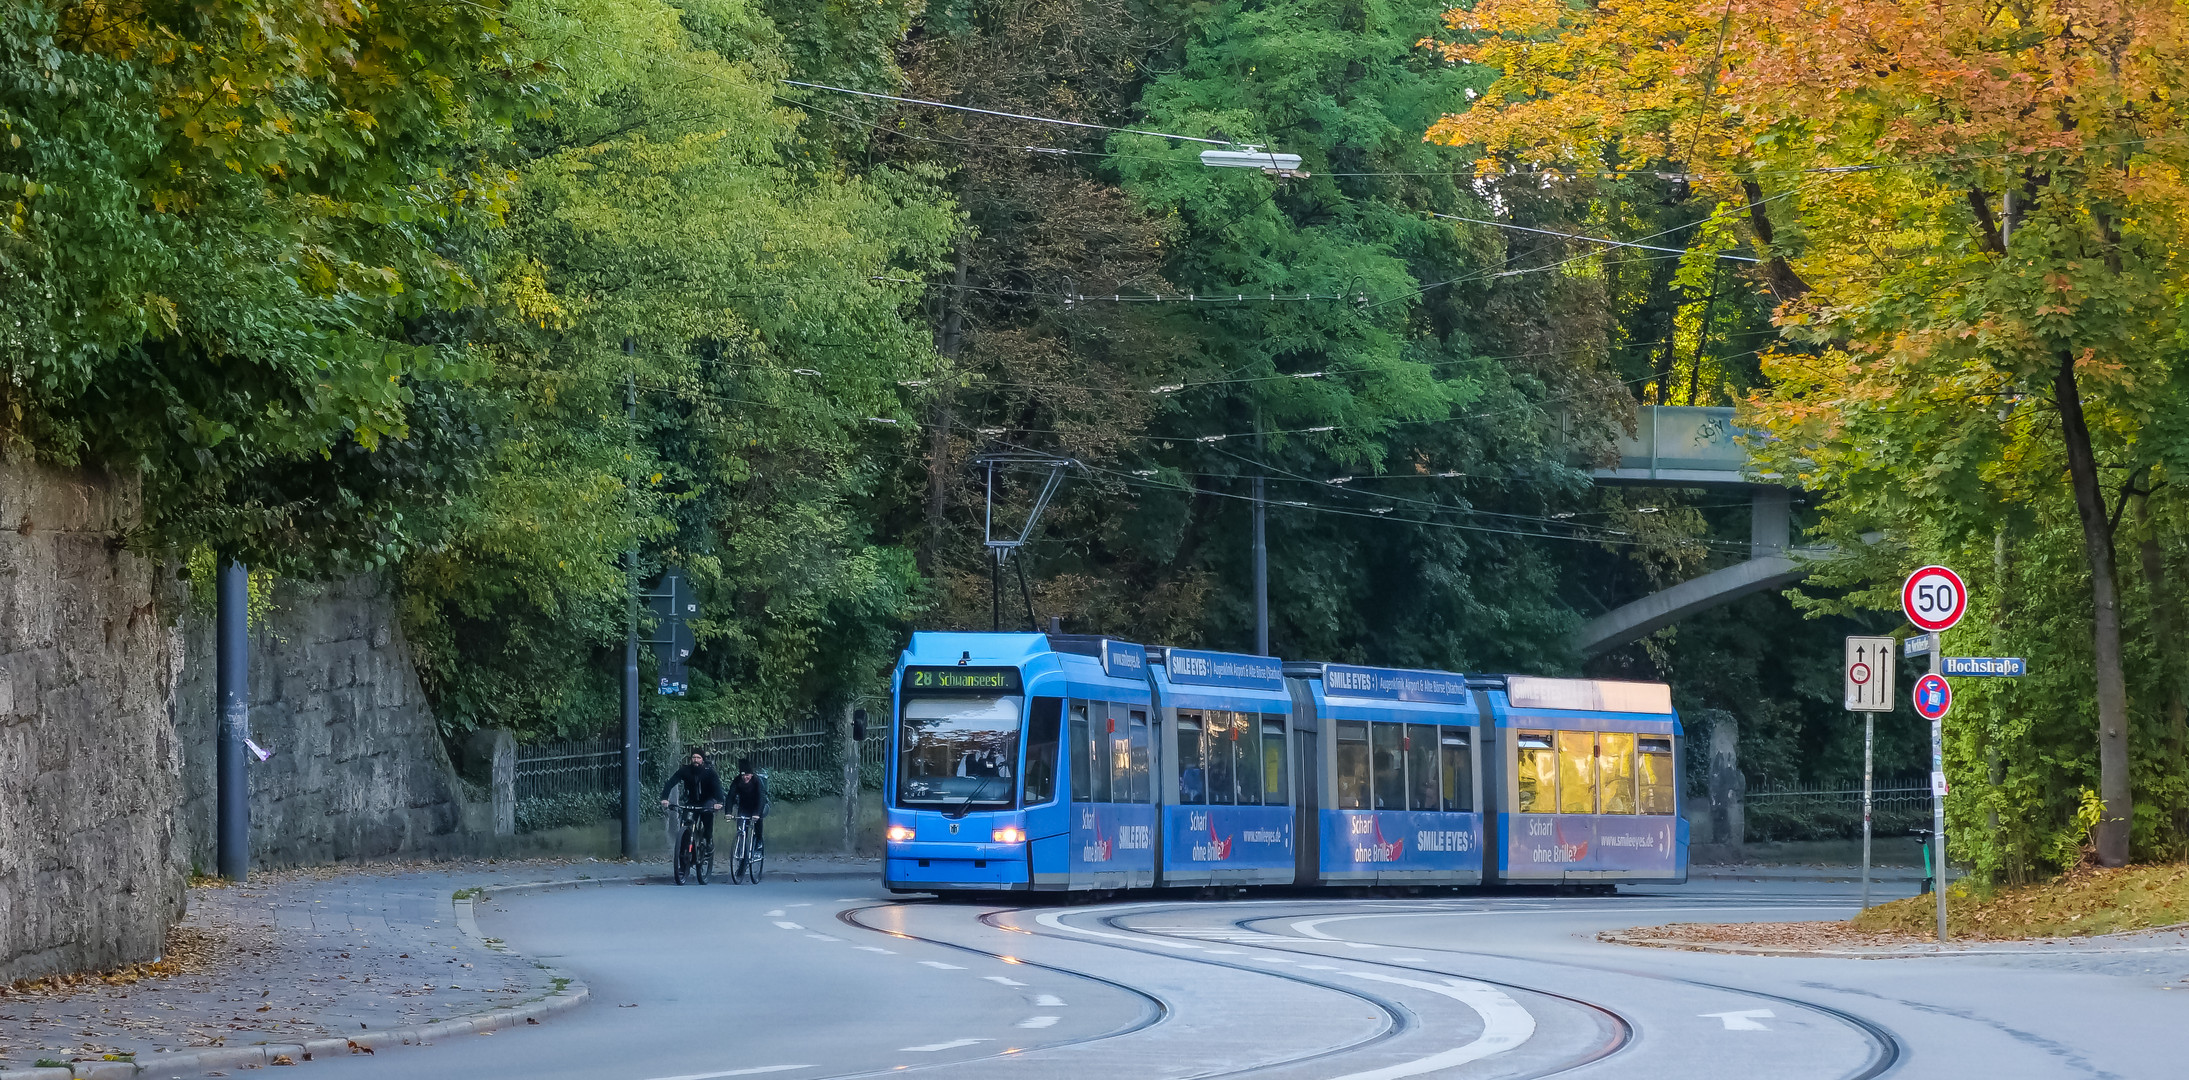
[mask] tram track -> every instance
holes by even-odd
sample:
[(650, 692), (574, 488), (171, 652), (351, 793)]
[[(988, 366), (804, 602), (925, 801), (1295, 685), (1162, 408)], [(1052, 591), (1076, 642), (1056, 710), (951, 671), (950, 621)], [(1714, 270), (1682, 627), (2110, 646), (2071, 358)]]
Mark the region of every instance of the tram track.
[[(1633, 978), (1673, 983), (1771, 1000), (1826, 1016), (1861, 1033), (1870, 1042), (1872, 1054), (1862, 1067), (1844, 1076), (1839, 1080), (1875, 1080), (1895, 1070), (1907, 1053), (1901, 1039), (1888, 1028), (1858, 1014), (1810, 1000), (1772, 992), (1619, 967), (1464, 949), (1409, 945), (1407, 949), (1464, 957), (1475, 957), (1562, 967), (1576, 970), (1613, 973)], [(1288, 935), (1274, 934), (1251, 924), (1282, 920), (1299, 920), (1303, 915), (1297, 914), (1252, 916), (1231, 921), (1231, 925), (1239, 930), (1280, 938)], [(1418, 914), (1428, 916), (1451, 914), (1450, 908), (1422, 908), (1412, 912), (1385, 911), (1377, 914)], [(1343, 910), (1325, 912), (1331, 915), (1349, 914)]]

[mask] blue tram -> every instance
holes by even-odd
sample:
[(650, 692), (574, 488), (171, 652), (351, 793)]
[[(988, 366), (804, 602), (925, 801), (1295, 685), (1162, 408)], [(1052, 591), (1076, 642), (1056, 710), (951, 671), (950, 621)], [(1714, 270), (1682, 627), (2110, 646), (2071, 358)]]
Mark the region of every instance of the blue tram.
[(1663, 684), (1460, 674), (1311, 663), (1058, 634), (918, 633), (898, 664), (886, 785), (886, 887), (901, 892), (1098, 890), (1189, 886), (1679, 882), (1686, 878), (1687, 830), (1680, 812), (1680, 727)]

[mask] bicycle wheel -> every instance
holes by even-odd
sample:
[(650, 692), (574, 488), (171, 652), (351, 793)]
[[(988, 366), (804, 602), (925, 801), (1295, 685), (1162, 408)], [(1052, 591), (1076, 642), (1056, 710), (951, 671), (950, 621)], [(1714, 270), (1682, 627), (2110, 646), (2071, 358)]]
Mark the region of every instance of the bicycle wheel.
[(711, 836), (703, 834), (697, 839), (695, 853), (694, 872), (698, 884), (705, 885), (709, 876), (714, 873), (713, 858), (713, 841)]
[(676, 885), (683, 885), (687, 869), (692, 864), (692, 829), (687, 825), (680, 834), (674, 857), (673, 880)]
[(751, 853), (747, 876), (749, 881), (756, 884), (760, 882), (762, 877), (764, 860), (764, 846), (757, 842), (750, 844)]
[(749, 833), (746, 823), (743, 819), (739, 819), (731, 859), (731, 881), (736, 884), (743, 881), (748, 859)]

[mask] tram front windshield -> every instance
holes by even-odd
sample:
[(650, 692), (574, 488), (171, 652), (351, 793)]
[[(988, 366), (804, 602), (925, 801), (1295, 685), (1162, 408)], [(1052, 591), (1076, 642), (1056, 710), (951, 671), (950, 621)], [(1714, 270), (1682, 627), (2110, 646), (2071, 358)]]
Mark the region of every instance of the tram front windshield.
[(1017, 771), (1023, 699), (1014, 695), (988, 698), (911, 698), (905, 702), (899, 736), (898, 806), (905, 808), (957, 810), (1008, 808), (1016, 804), (1018, 789)]

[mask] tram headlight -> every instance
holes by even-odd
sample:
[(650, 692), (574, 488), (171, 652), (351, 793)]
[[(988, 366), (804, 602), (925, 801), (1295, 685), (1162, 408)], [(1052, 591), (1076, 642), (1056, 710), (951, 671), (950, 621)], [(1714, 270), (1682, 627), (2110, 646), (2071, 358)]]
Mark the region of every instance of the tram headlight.
[(887, 840), (894, 842), (900, 842), (911, 841), (915, 836), (915, 831), (911, 826), (893, 825), (887, 828), (886, 833)]
[(992, 841), (998, 843), (1017, 843), (1026, 841), (1027, 837), (1024, 829), (1016, 827), (1007, 827), (996, 828), (992, 833)]

